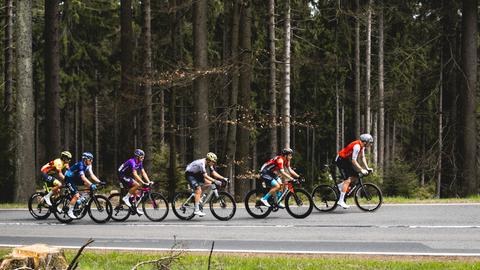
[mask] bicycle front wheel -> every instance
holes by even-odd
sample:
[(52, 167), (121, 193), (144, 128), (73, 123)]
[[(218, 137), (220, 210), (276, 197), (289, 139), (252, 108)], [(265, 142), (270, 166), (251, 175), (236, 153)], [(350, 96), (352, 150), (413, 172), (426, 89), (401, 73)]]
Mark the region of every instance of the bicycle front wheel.
[(172, 209), (175, 215), (178, 218), (182, 220), (189, 220), (193, 218), (195, 209), (194, 202), (194, 197), (191, 192), (179, 192), (175, 194), (175, 195), (172, 202)]
[(309, 193), (302, 189), (295, 189), (295, 192), (289, 192), (285, 198), (285, 204), (287, 212), (294, 218), (304, 218), (308, 216), (312, 212), (313, 208), (313, 202), (311, 197)]
[(100, 195), (95, 194), (88, 203), (87, 207), (88, 213), (90, 217), (94, 222), (99, 223), (104, 223), (111, 219), (112, 213), (112, 206), (110, 202), (106, 196)]
[(210, 206), (210, 211), (212, 212), (213, 216), (220, 220), (225, 221), (229, 220), (230, 219), (235, 215), (236, 209), (236, 203), (233, 197), (233, 196), (228, 193), (223, 191), (219, 191), (218, 193), (218, 197), (214, 196), (211, 198), (209, 206)]
[(312, 194), (313, 206), (314, 206), (316, 210), (323, 212), (328, 212), (333, 210), (337, 207), (338, 199), (338, 195), (336, 190), (332, 187), (328, 185), (319, 185), (313, 190)]
[(121, 194), (117, 193), (116, 193), (109, 195), (108, 200), (111, 202), (112, 206), (112, 214), (111, 218), (115, 221), (123, 221), (127, 220), (131, 213), (130, 208), (123, 202)]
[(142, 204), (142, 208), (145, 215), (149, 220), (154, 221), (156, 222), (161, 221), (168, 215), (169, 209), (168, 203), (166, 199), (162, 194), (158, 193), (151, 193), (143, 200)]
[(260, 200), (265, 194), (264, 190), (259, 190), (255, 189), (248, 192), (244, 199), (245, 207), (246, 211), (253, 217), (258, 219), (267, 217), (271, 212), (273, 208), (265, 206)]
[(34, 218), (38, 220), (42, 220), (47, 219), (50, 215), (51, 213), (50, 208), (47, 204), (43, 199), (46, 194), (45, 192), (36, 192), (31, 195), (28, 202), (28, 208), (30, 213)]
[(370, 183), (366, 183), (359, 187), (355, 192), (355, 203), (361, 210), (371, 212), (377, 210), (381, 205), (383, 201), (383, 196), (380, 189), (375, 185)]

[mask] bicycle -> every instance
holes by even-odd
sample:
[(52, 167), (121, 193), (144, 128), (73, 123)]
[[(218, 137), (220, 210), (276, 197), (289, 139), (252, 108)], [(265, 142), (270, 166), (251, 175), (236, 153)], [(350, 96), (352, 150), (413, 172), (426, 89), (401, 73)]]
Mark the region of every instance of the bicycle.
[[(44, 185), (44, 190), (35, 192), (31, 195), (28, 201), (28, 208), (30, 213), (35, 219), (39, 220), (43, 220), (48, 218), (51, 214), (51, 207), (45, 202), (44, 197), (46, 195), (52, 190), (52, 188), (49, 184), (45, 182)], [(52, 196), (52, 204), (53, 206), (55, 200), (60, 196), (62, 195), (54, 195), (56, 196)]]
[[(203, 191), (199, 204), (199, 208), (203, 211), (204, 206), (208, 204), (211, 212), (216, 219), (223, 221), (230, 220), (235, 215), (236, 209), (236, 203), (232, 195), (225, 191), (219, 190), (216, 184), (213, 183)], [(176, 217), (182, 220), (191, 220), (195, 215), (194, 199), (195, 195), (193, 188), (191, 191), (184, 191), (175, 193), (172, 203), (172, 209)], [(219, 187), (225, 187), (230, 181), (222, 181), (222, 185)]]
[[(80, 197), (74, 207), (73, 213), (77, 216), (77, 219), (81, 219), (88, 213), (90, 217), (94, 222), (99, 223), (104, 223), (111, 219), (112, 213), (112, 206), (110, 202), (106, 196), (102, 195), (96, 194), (96, 190), (86, 189), (80, 191)], [(69, 223), (74, 220), (68, 216), (69, 205), (73, 195), (67, 188), (67, 193), (65, 196), (61, 196), (55, 203), (53, 209), (55, 209), (54, 214), (58, 221), (62, 223)], [(99, 189), (105, 186), (105, 184), (98, 184), (97, 186)]]
[(122, 198), (127, 194), (127, 191), (121, 182), (121, 192), (111, 194), (108, 199), (114, 207), (113, 208), (112, 219), (115, 221), (126, 221), (130, 215), (138, 214), (137, 208), (141, 206), (145, 215), (149, 220), (157, 222), (162, 221), (168, 215), (169, 209), (167, 199), (161, 194), (156, 192), (152, 192), (152, 185), (143, 185), (139, 190), (139, 194), (130, 197), (130, 202), (132, 206), (130, 207), (126, 205)]
[(262, 188), (252, 190), (247, 193), (244, 200), (246, 211), (253, 217), (258, 219), (267, 217), (272, 211), (275, 212), (279, 210), (278, 202), (280, 202), (285, 198), (285, 208), (290, 215), (295, 218), (306, 218), (312, 212), (313, 206), (313, 202), (309, 193), (304, 189), (294, 186), (294, 184), (299, 185), (306, 180), (302, 178), (286, 182), (286, 187), (278, 199), (273, 198), (277, 196), (271, 196), (268, 201), (271, 206), (269, 207), (265, 206), (260, 200), (265, 194), (269, 192), (269, 189), (263, 184)]
[[(372, 212), (378, 209), (383, 204), (383, 196), (379, 187), (372, 183), (363, 183), (363, 177), (368, 176), (360, 173), (358, 179), (355, 183), (351, 183), (348, 190), (345, 195), (345, 202), (350, 197), (354, 196), (355, 203), (362, 211)], [(312, 190), (312, 195), (314, 206), (318, 211), (325, 212), (333, 211), (337, 207), (340, 191), (337, 185), (341, 182), (337, 182), (337, 178), (330, 177), (334, 184), (333, 186), (326, 184), (319, 185)]]

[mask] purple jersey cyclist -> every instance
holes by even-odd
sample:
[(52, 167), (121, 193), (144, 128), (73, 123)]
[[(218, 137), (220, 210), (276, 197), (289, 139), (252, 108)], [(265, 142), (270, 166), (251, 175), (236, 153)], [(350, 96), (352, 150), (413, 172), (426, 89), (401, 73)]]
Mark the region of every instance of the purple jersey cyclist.
[[(146, 172), (143, 167), (143, 162), (145, 155), (144, 151), (140, 149), (136, 149), (134, 152), (134, 157), (128, 160), (121, 165), (118, 169), (118, 176), (119, 180), (124, 187), (129, 188), (128, 192), (122, 199), (127, 206), (131, 207), (130, 196), (136, 194), (137, 189), (140, 187), (140, 184), (148, 185), (150, 182), (149, 178)], [(140, 209), (136, 209), (138, 214), (143, 214)]]

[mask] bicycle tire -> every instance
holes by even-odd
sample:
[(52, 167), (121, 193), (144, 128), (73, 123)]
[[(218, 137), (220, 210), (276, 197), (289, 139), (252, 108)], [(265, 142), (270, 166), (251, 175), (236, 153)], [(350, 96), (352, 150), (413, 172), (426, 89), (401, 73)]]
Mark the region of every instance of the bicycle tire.
[(261, 190), (254, 189), (254, 190), (249, 191), (246, 195), (244, 200), (245, 208), (249, 215), (250, 215), (255, 218), (260, 219), (265, 218), (272, 212), (272, 208), (264, 205), (259, 201), (259, 198), (263, 197), (265, 195), (265, 191)]
[(166, 198), (160, 193), (153, 192), (143, 199), (142, 204), (142, 208), (145, 215), (149, 220), (156, 222), (162, 221), (168, 215), (169, 209), (168, 203)]
[(120, 193), (112, 193), (108, 198), (112, 205), (112, 214), (111, 218), (115, 221), (122, 222), (128, 219), (131, 214), (130, 206), (129, 208), (123, 201)]
[[(310, 195), (306, 190), (300, 189), (295, 189), (295, 192), (289, 192), (285, 198), (285, 206), (287, 211), (292, 217), (300, 219), (309, 216), (313, 209), (313, 201)], [(308, 205), (304, 204), (307, 203)]]
[(314, 206), (316, 210), (323, 212), (328, 212), (332, 211), (337, 207), (338, 203), (338, 191), (334, 188), (328, 185), (323, 184), (325, 185), (320, 185), (314, 188), (314, 189), (311, 195), (313, 203), (313, 207)]
[(68, 224), (72, 222), (74, 220), (68, 216), (69, 204), (70, 200), (65, 196), (62, 196), (56, 200), (53, 206), (54, 212), (53, 210), (54, 215), (59, 222)]
[(232, 195), (224, 191), (218, 191), (218, 197), (213, 195), (209, 203), (210, 210), (213, 216), (219, 220), (224, 221), (230, 220), (235, 215), (236, 211), (236, 204), (235, 200)]
[(185, 191), (183, 192), (179, 192), (175, 193), (174, 197), (171, 204), (172, 205), (172, 209), (175, 216), (181, 220), (190, 220), (195, 216), (194, 211), (195, 210), (194, 205), (194, 197), (190, 198), (190, 197), (192, 193), (190, 192)]
[[(94, 194), (92, 197), (89, 201), (87, 205), (87, 211), (91, 219), (95, 222), (100, 224), (109, 221), (112, 215), (112, 206), (110, 202), (106, 196)], [(101, 214), (101, 217), (100, 215), (96, 214)], [(91, 208), (94, 207), (96, 208)]]
[(370, 183), (366, 183), (359, 187), (355, 192), (355, 203), (360, 209), (364, 211), (371, 212), (375, 211), (382, 205), (383, 201), (383, 196), (381, 190), (375, 185)]
[(30, 197), (28, 203), (28, 208), (30, 213), (35, 219), (39, 220), (43, 220), (48, 218), (51, 214), (50, 205), (49, 207), (43, 199), (43, 198), (46, 194), (46, 192), (34, 192)]

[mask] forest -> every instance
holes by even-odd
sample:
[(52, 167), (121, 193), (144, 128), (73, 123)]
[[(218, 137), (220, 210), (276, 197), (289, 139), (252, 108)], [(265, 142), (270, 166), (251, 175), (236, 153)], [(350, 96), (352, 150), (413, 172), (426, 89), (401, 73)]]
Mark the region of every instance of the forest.
[(76, 162), (85, 150), (94, 153), (94, 173), (113, 186), (117, 186), (116, 169), (137, 147), (146, 151), (145, 167), (152, 180), (160, 182), (162, 192), (170, 196), (177, 190), (186, 188), (183, 172), (187, 164), (211, 151), (219, 155), (218, 171), (233, 180), (229, 189), (239, 201), (253, 185), (261, 165), (285, 147), (294, 148), (293, 167), (306, 178), (305, 188), (310, 189), (328, 176), (328, 168), (338, 151), (363, 133), (371, 133), (376, 141), (366, 154), (376, 172), (369, 180), (381, 185), (384, 195), (423, 198), (465, 197), (478, 194), (480, 183), (480, 125), (477, 76), (478, 55), (478, 2), (472, 0), (164, 0), (3, 0), (2, 17), (1, 91), (0, 146), (0, 202), (25, 202), (34, 190), (41, 187), (40, 167), (66, 150), (72, 151)]

